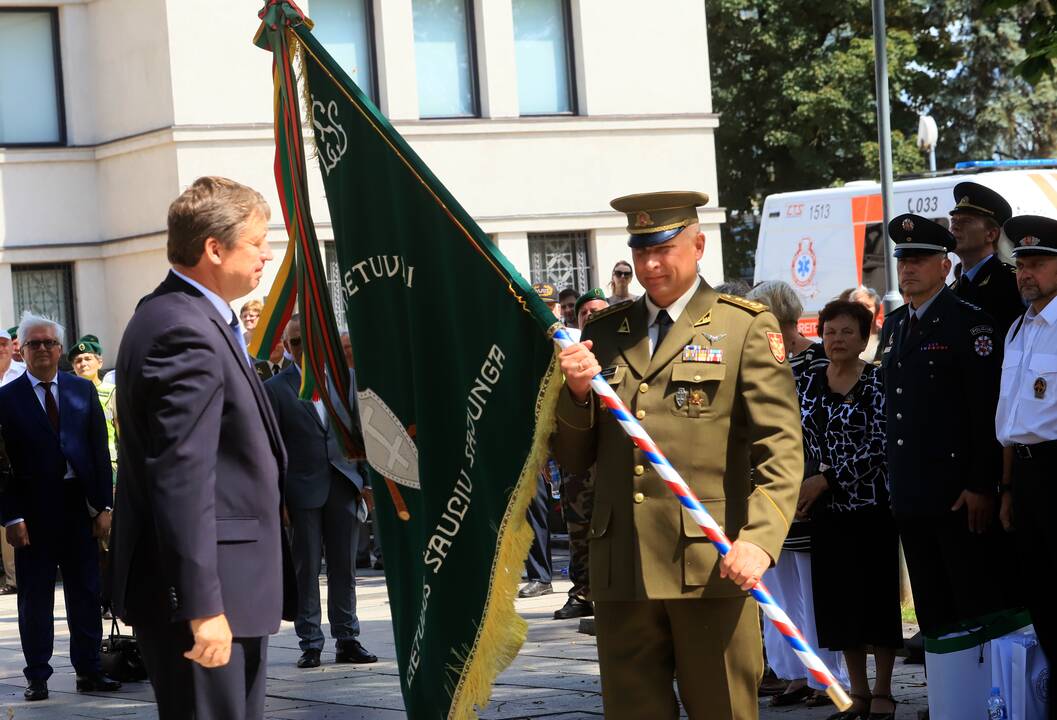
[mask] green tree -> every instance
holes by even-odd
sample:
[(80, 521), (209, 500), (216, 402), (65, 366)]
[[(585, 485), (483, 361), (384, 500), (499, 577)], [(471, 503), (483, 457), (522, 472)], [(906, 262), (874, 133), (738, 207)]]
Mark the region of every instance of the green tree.
[[(879, 165), (875, 105), (872, 19), (869, 0), (712, 0), (708, 7), (714, 106), (722, 116), (716, 142), (721, 201), (731, 212), (723, 233), (726, 276), (739, 277), (751, 272), (760, 210), (764, 197), (777, 192), (839, 185), (851, 180), (877, 178)], [(942, 4), (922, 0), (888, 0), (886, 16), (894, 173), (922, 173), (926, 159), (913, 143), (920, 112), (931, 112), (942, 131), (936, 159), (941, 167), (966, 158), (990, 158), (997, 153), (1017, 157), (1052, 151), (1057, 134), (1057, 96), (1051, 84), (1040, 84), (1033, 92), (1013, 71), (1025, 54), (1017, 48), (1032, 18), (1047, 1), (1037, 0), (984, 16), (974, 0), (951, 0)]]

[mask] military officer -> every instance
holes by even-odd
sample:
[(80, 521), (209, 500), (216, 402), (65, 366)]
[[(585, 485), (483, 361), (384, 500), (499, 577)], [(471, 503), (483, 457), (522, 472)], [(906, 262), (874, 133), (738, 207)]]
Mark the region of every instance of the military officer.
[[(584, 472), (596, 464), (595, 500), (590, 527), (590, 583), (595, 610), (604, 710), (606, 718), (678, 718), (679, 712), (672, 678), (689, 718), (757, 718), (756, 692), (763, 670), (757, 608), (746, 592), (776, 560), (793, 515), (803, 469), (799, 408), (777, 320), (761, 304), (717, 293), (697, 275), (697, 264), (705, 250), (696, 210), (708, 197), (698, 192), (666, 192), (625, 196), (611, 202), (613, 208), (627, 214), (635, 274), (647, 295), (595, 314), (583, 330), (583, 342), (561, 351), (560, 360), (566, 383), (560, 394), (554, 452), (560, 464), (572, 473)], [(735, 543), (723, 560), (647, 460), (589, 389), (595, 373), (602, 374)]]
[(956, 203), (950, 214), (950, 230), (956, 241), (955, 251), (961, 260), (955, 268), (956, 279), (951, 287), (958, 296), (979, 307), (995, 320), (998, 339), (1002, 338), (1014, 320), (1023, 314), (1025, 308), (1018, 291), (1014, 268), (1000, 260), (996, 253), (997, 244), (1002, 232), (1002, 225), (1013, 214), (1010, 205), (1000, 194), (981, 184), (967, 181), (956, 185), (953, 192)]
[[(999, 442), (1012, 452), (1011, 478), (1003, 478), (1002, 521), (1008, 530), (1014, 527), (1028, 578), (1027, 601), (1038, 638), (1048, 658), (1057, 658), (1057, 609), (1044, 590), (1057, 576), (1057, 528), (1053, 521), (1053, 510), (1057, 503), (1057, 486), (1054, 482), (1053, 468), (1057, 460), (1057, 302), (1053, 302), (1057, 295), (1057, 220), (1036, 216), (1019, 216), (1007, 221), (1003, 229), (1013, 243), (1018, 285), (1023, 298), (1030, 303), (1025, 315), (1013, 325), (1006, 339), (996, 426)], [(1057, 673), (1050, 671), (1050, 718), (1057, 717)]]
[(885, 382), (891, 500), (906, 557), (919, 624), (925, 638), (935, 638), (978, 616), (1017, 605), (1003, 552), (1005, 540), (997, 528), (995, 498), (1002, 471), (1002, 455), (993, 430), (1000, 370), (994, 322), (985, 312), (959, 298), (944, 282), (951, 267), (947, 254), (955, 248), (954, 236), (939, 224), (909, 213), (892, 219), (888, 231), (896, 245), (899, 285), (908, 301), (905, 312), (891, 315), (886, 322), (882, 364)]

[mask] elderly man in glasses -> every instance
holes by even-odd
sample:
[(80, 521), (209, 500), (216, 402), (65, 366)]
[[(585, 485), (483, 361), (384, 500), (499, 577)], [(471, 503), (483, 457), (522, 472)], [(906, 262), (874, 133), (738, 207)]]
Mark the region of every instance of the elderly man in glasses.
[(102, 636), (97, 538), (105, 538), (110, 532), (110, 513), (113, 502), (111, 469), (105, 418), (94, 386), (87, 380), (58, 371), (64, 329), (55, 322), (26, 313), (18, 330), (27, 367), (24, 375), (0, 389), (0, 425), (13, 471), (12, 481), (0, 493), (0, 514), (8, 541), (14, 546), (18, 578), (18, 620), (28, 686), (24, 694), (27, 702), (47, 699), (53, 649), (55, 572), (61, 568), (70, 636), (70, 657), (77, 675), (77, 692), (114, 691), (121, 684), (102, 675), (100, 651)]

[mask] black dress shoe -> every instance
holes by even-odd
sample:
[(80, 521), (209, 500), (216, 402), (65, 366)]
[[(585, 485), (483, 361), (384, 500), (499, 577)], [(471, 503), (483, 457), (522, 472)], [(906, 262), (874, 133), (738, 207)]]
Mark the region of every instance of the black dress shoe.
[(113, 692), (121, 689), (122, 685), (121, 682), (108, 677), (101, 673), (96, 673), (89, 675), (78, 675), (76, 679), (76, 690), (79, 692)]
[(553, 591), (552, 584), (534, 580), (529, 582), (518, 591), (518, 598), (530, 598), (552, 593)]
[(32, 682), (24, 692), (24, 696), (25, 700), (30, 702), (46, 700), (49, 696), (49, 692), (46, 682)]
[(321, 651), (316, 649), (308, 649), (303, 652), (296, 664), (298, 668), (306, 669), (309, 668), (315, 668), (320, 666), (320, 659)]
[(594, 616), (593, 606), (591, 602), (577, 597), (569, 597), (564, 606), (554, 612), (554, 619), (570, 619), (582, 617)]
[(364, 649), (357, 639), (338, 641), (335, 662), (340, 663), (345, 663), (368, 664), (377, 662), (378, 658)]

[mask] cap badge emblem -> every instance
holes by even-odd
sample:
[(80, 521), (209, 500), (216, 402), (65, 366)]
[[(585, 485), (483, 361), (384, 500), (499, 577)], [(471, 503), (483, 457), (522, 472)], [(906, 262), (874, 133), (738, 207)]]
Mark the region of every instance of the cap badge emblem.
[(635, 227), (649, 227), (652, 223), (652, 219), (649, 213), (645, 211), (638, 211), (635, 216)]
[(906, 232), (911, 232), (914, 228), (914, 224), (912, 220), (907, 218), (902, 221), (902, 229)]
[(1040, 240), (1037, 236), (1027, 235), (1022, 238), (1019, 245), (1028, 246), (1035, 246), (1039, 244)]
[(86, 346), (84, 343), (80, 343), (82, 344), (79, 344), (78, 348), (80, 351), (84, 351), (86, 350)]

